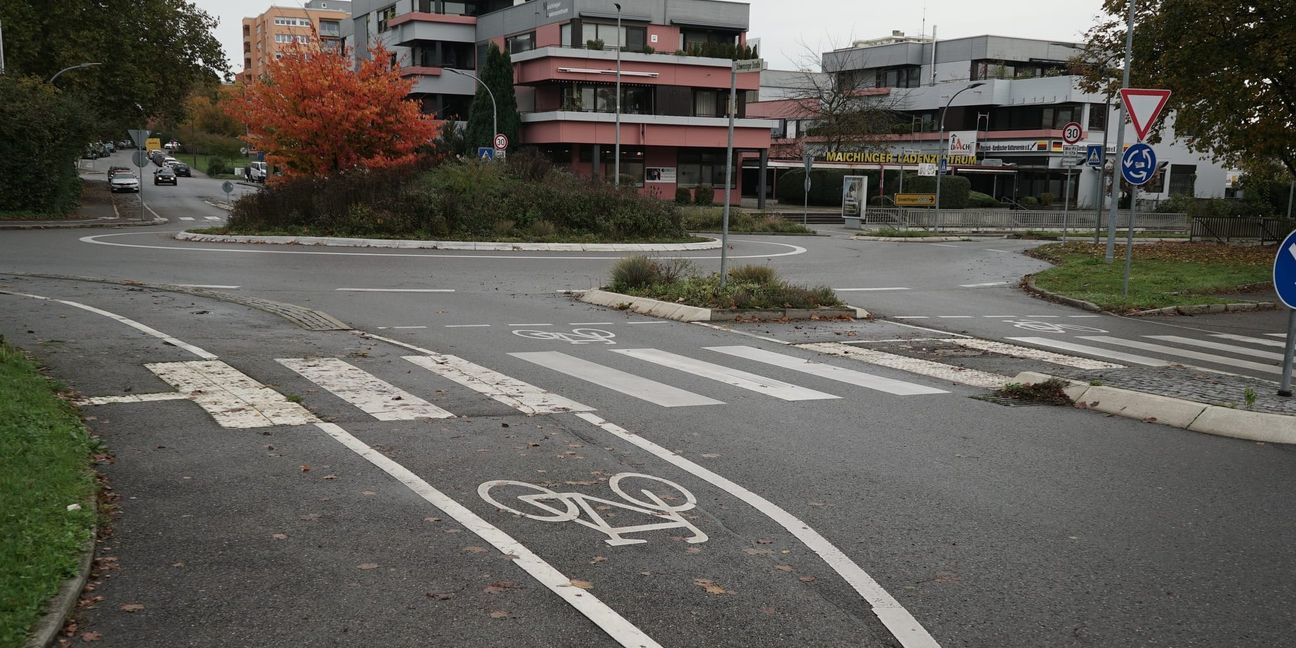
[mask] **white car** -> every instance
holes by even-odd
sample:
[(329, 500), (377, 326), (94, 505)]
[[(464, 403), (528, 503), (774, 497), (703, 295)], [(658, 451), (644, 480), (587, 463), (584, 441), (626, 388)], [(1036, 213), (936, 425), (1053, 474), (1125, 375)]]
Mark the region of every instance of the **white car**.
[(131, 173), (127, 172), (121, 172), (114, 175), (109, 181), (111, 192), (140, 192), (140, 182), (138, 177)]
[(266, 162), (252, 162), (244, 169), (245, 178), (250, 181), (255, 182), (266, 182), (268, 169)]
[(164, 157), (162, 165), (165, 166), (172, 166), (179, 163), (179, 159), (169, 156)]

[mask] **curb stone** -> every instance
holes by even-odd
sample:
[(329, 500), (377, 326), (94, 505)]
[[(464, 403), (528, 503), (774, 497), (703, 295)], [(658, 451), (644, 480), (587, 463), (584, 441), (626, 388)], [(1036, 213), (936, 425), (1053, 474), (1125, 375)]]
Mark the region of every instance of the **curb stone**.
[(1034, 274), (1024, 276), (1022, 285), (1026, 291), (1035, 294), (1044, 298), (1088, 311), (1095, 312), (1107, 312), (1094, 303), (1065, 296), (1040, 288), (1034, 283)]
[[(967, 236), (947, 236), (925, 237), (885, 237), (861, 235), (852, 235), (851, 240), (859, 240), (879, 242), (912, 243), (955, 242), (970, 242), (978, 239)], [(979, 237), (991, 239), (1003, 237)]]
[(0, 223), (0, 230), (36, 230), (59, 229), (98, 228), (133, 227), (150, 226), (165, 224), (169, 222), (166, 218), (155, 218), (147, 221), (131, 220), (79, 221), (68, 223), (59, 223), (55, 222), (45, 223), (36, 223), (28, 222), (20, 224), (10, 224)]
[[(99, 525), (92, 525), (89, 539), (78, 564), (77, 573), (62, 582), (57, 593), (48, 601), (46, 611), (33, 626), (29, 633), (25, 648), (47, 648), (54, 644), (67, 619), (75, 611), (81, 593), (89, 579), (95, 553)], [(91, 506), (96, 516), (98, 515), (98, 503), (93, 497)]]
[[(1061, 379), (1070, 385), (1064, 390), (1082, 408), (1211, 435), (1271, 443), (1296, 444), (1296, 417), (1270, 413), (1241, 410), (1107, 386), (1092, 386), (1086, 383)], [(1014, 383), (1034, 384), (1051, 380), (1057, 377), (1037, 372), (1022, 372), (1012, 379)]]
[(621, 310), (629, 310), (640, 314), (684, 322), (733, 321), (744, 318), (808, 320), (817, 314), (828, 316), (846, 316), (855, 319), (867, 319), (872, 316), (866, 310), (853, 307), (829, 309), (796, 309), (747, 311), (728, 309), (709, 309), (648, 298), (631, 296), (613, 292), (595, 289), (574, 293), (579, 301)]
[(540, 251), (563, 252), (675, 252), (720, 249), (720, 241), (716, 239), (699, 243), (664, 244), (552, 243), (517, 243), (454, 241), (432, 241), (293, 236), (264, 236), (200, 234), (183, 230), (174, 236), (175, 240), (211, 243), (239, 243), (370, 248), (454, 250), (465, 251)]
[(1127, 315), (1134, 316), (1167, 315), (1165, 316), (1182, 315), (1212, 314), (1230, 312), (1250, 312), (1276, 310), (1278, 305), (1273, 302), (1242, 302), (1227, 304), (1209, 304), (1176, 306), (1132, 312)]

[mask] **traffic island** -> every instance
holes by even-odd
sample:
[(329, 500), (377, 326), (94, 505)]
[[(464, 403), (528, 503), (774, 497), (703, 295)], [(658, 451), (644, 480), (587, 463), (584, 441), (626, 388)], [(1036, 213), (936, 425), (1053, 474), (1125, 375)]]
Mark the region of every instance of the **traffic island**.
[(614, 268), (608, 289), (583, 291), (576, 297), (584, 302), (661, 318), (689, 322), (823, 320), (869, 318), (867, 311), (844, 305), (830, 288), (793, 285), (779, 278), (773, 269), (765, 266), (742, 266), (731, 270), (723, 283), (718, 273), (702, 275), (686, 260), (661, 261), (642, 256), (634, 256), (621, 260)]

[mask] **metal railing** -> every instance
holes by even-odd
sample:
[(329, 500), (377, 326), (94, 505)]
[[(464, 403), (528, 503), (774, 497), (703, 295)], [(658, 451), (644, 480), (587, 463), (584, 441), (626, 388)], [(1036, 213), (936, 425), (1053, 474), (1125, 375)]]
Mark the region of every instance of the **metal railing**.
[[(1091, 231), (1097, 226), (1105, 229), (1108, 219), (1105, 211), (1099, 224), (1093, 210), (1081, 210), (1065, 214), (1061, 211), (1051, 210), (972, 209), (935, 211), (930, 209), (884, 208), (869, 206), (861, 223), (862, 228), (928, 229), (1014, 230), (1061, 230), (1065, 222), (1067, 230)], [(1135, 230), (1182, 233), (1188, 234), (1190, 222), (1186, 214), (1170, 213), (1138, 212), (1135, 216)], [(1130, 211), (1121, 211), (1117, 217), (1117, 226), (1128, 227)]]
[(1276, 243), (1282, 241), (1289, 232), (1296, 228), (1296, 221), (1283, 218), (1243, 217), (1192, 217), (1191, 222), (1190, 239), (1194, 241), (1200, 240), (1227, 243), (1238, 241), (1257, 241), (1261, 244)]

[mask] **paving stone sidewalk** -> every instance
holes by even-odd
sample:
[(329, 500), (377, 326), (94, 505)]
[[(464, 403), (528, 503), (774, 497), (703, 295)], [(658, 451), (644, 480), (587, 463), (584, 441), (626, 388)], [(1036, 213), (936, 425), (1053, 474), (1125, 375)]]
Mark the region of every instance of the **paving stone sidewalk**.
[[(1046, 373), (1084, 382), (1099, 381), (1102, 385), (1242, 410), (1296, 416), (1296, 397), (1277, 397), (1277, 383), (1238, 376), (1201, 371), (1184, 367), (1135, 367), (1107, 370), (1084, 370), (1056, 368)], [(1248, 407), (1246, 403), (1246, 388), (1253, 390), (1256, 398), (1254, 404)]]

